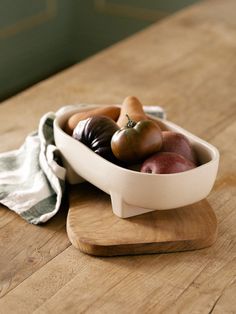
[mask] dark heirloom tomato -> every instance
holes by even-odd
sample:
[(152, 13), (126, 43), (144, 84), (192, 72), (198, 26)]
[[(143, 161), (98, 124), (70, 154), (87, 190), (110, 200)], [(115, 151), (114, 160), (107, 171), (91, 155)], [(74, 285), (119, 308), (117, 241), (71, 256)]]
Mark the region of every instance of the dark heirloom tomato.
[(133, 122), (127, 115), (129, 122), (128, 120), (127, 126), (115, 132), (111, 140), (111, 145), (112, 151), (116, 158), (124, 162), (131, 163), (142, 161), (143, 159), (160, 150), (162, 146), (162, 133), (160, 127), (154, 122), (150, 120), (142, 120), (137, 123)]
[(81, 142), (87, 146), (96, 153), (104, 158), (109, 160), (113, 160), (114, 158), (111, 148), (111, 139), (113, 135), (119, 128), (117, 124), (111, 118), (104, 116), (94, 116), (84, 120), (80, 121), (75, 128), (72, 136), (76, 139)]

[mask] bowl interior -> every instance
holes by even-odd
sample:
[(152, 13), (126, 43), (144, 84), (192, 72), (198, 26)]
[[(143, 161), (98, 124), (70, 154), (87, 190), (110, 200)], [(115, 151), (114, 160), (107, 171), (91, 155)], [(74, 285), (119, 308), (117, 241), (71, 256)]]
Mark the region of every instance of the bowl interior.
[[(157, 120), (160, 127), (163, 130), (179, 132), (187, 136), (193, 147), (197, 155), (200, 165), (202, 165), (212, 161), (218, 158), (219, 158), (219, 153), (217, 149), (213, 146), (205, 141), (199, 138), (186, 130), (167, 120), (158, 118), (156, 117), (150, 116), (152, 119)], [(64, 135), (69, 136), (71, 136), (65, 133), (64, 128), (66, 122), (69, 118), (71, 116), (75, 113), (78, 112), (86, 110), (83, 108), (79, 108), (77, 107), (61, 114), (55, 120), (55, 125), (59, 130), (59, 131), (64, 133)], [(97, 107), (95, 104), (94, 106), (90, 106), (89, 109), (92, 109)]]

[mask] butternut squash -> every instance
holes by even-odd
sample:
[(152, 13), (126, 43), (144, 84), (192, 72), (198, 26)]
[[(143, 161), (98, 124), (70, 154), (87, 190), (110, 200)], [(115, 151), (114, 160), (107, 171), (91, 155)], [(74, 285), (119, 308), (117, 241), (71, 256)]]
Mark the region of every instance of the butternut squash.
[(122, 104), (120, 113), (119, 117), (117, 121), (118, 126), (121, 128), (126, 126), (128, 121), (127, 116), (127, 114), (130, 118), (132, 120), (136, 122), (148, 119), (143, 109), (143, 107), (141, 103), (136, 97), (132, 96), (129, 96), (125, 98)]
[(120, 108), (116, 106), (101, 106), (101, 107), (85, 111), (76, 113), (71, 116), (66, 123), (64, 129), (67, 134), (72, 135), (74, 129), (77, 125), (79, 121), (84, 120), (90, 117), (95, 116), (105, 116), (109, 117), (115, 121), (118, 119), (120, 112)]

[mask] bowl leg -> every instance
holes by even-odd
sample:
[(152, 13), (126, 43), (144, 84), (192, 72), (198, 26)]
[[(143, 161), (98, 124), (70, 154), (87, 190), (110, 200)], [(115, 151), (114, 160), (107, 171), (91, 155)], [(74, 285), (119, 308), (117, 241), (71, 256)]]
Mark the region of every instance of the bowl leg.
[(117, 216), (121, 218), (126, 218), (135, 216), (149, 212), (156, 210), (154, 209), (150, 209), (141, 207), (134, 205), (129, 204), (124, 201), (121, 194), (120, 194), (116, 192), (111, 192), (110, 194), (113, 213)]

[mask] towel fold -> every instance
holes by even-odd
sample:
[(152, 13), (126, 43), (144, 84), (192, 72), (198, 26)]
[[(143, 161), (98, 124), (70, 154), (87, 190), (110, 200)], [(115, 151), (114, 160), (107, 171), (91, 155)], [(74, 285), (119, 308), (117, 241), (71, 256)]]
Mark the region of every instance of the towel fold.
[[(61, 114), (73, 106), (67, 106), (62, 108), (56, 113), (50, 112), (45, 114), (40, 120), (38, 130), (28, 135), (23, 144), (18, 150), (2, 153), (0, 153), (0, 202), (19, 215), (28, 222), (34, 224), (44, 223), (54, 216), (59, 210), (65, 188), (65, 184), (66, 170), (61, 163), (60, 153), (54, 143), (53, 122), (57, 114)], [(144, 106), (145, 112), (161, 118), (165, 118), (165, 114), (162, 108), (158, 106), (150, 107)], [(85, 108), (90, 105), (80, 104), (78, 110), (80, 106)]]

